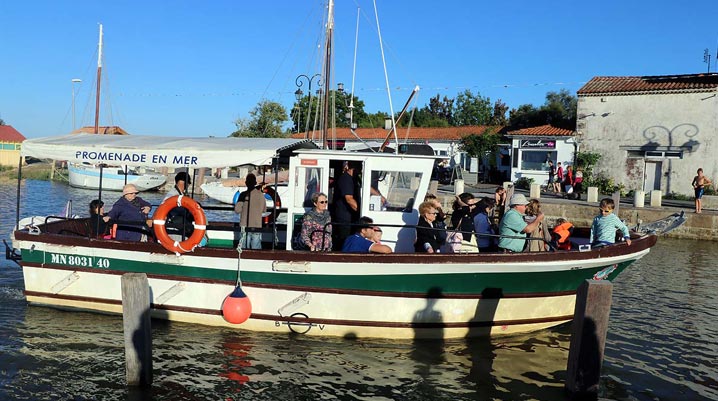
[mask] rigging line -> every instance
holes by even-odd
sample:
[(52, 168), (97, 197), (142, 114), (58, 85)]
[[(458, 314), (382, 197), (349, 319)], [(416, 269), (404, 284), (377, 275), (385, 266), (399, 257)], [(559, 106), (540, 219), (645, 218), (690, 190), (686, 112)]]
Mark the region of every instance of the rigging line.
[(356, 30), (355, 37), (354, 58), (352, 75), (351, 92), (349, 108), (350, 116), (350, 129), (353, 129), (353, 120), (354, 98), (355, 82), (356, 70), (357, 56), (358, 42), (359, 28), (359, 24), (361, 9), (357, 7), (357, 13)]
[(375, 15), (377, 26), (377, 30), (379, 37), (379, 42), (381, 49), (382, 60), (384, 68), (384, 72), (386, 84), (390, 110), (390, 114), (392, 122), (392, 128), (393, 126), (395, 140), (397, 144), (395, 151), (396, 154), (398, 154), (398, 138), (395, 127), (394, 127), (396, 122), (395, 119), (393, 106), (389, 84), (389, 80), (388, 75), (383, 47), (383, 41), (379, 24), (378, 12), (376, 4), (376, 0), (373, 0)]

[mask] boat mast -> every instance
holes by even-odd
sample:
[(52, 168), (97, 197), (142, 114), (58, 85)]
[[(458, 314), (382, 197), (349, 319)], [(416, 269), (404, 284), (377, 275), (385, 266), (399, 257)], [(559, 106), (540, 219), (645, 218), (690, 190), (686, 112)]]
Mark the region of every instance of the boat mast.
[(103, 27), (101, 23), (99, 26), (99, 34), (97, 72), (97, 78), (96, 101), (96, 105), (94, 127), (94, 134), (99, 134), (99, 124), (100, 102), (101, 75), (102, 65), (102, 55), (103, 33)]
[(333, 28), (334, 0), (329, 0), (328, 7), (328, 13), (326, 33), (324, 77), (324, 100), (322, 118), (321, 140), (323, 149), (328, 149), (329, 112), (330, 110), (329, 104), (330, 94), (331, 68), (332, 56)]

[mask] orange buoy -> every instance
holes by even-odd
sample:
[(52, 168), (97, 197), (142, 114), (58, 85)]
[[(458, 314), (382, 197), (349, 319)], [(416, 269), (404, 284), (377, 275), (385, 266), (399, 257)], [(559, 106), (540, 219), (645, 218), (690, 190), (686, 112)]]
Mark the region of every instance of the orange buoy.
[[(199, 204), (191, 198), (183, 195), (171, 197), (164, 201), (155, 212), (153, 218), (153, 227), (156, 238), (165, 249), (179, 254), (194, 251), (195, 247), (203, 241), (206, 230), (207, 221), (204, 212)], [(190, 212), (194, 219), (194, 230), (191, 236), (184, 241), (176, 241), (169, 237), (165, 225), (168, 213), (176, 207), (184, 207)]]
[(240, 324), (246, 321), (250, 317), (252, 309), (251, 301), (243, 291), (240, 286), (237, 286), (231, 294), (230, 294), (224, 299), (222, 307), (222, 313), (225, 320), (230, 323), (235, 324)]

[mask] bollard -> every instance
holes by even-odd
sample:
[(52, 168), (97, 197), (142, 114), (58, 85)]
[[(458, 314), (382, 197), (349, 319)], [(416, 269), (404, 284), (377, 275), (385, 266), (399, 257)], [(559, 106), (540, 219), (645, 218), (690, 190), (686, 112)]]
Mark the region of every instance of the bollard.
[(149, 386), (152, 382), (152, 349), (150, 307), (150, 296), (147, 275), (143, 273), (126, 273), (121, 276), (122, 298), (124, 339), (126, 366), (126, 377), (128, 386)]
[(598, 196), (598, 187), (590, 187), (588, 188), (587, 197), (587, 202), (592, 203), (596, 203), (599, 201)]
[(465, 188), (464, 181), (463, 179), (457, 179), (454, 181), (455, 195), (459, 195), (463, 193), (464, 193)]
[(430, 193), (436, 195), (438, 190), (438, 181), (436, 180), (431, 180), (429, 184), (429, 188), (428, 193)]
[(598, 394), (600, 374), (604, 355), (606, 336), (609, 320), (612, 292), (612, 283), (607, 280), (585, 280), (579, 287), (577, 292), (567, 370), (566, 390), (572, 398), (588, 398), (595, 399)]
[(530, 187), (530, 198), (539, 199), (540, 199), (541, 186), (540, 184), (533, 183)]
[(634, 200), (633, 204), (635, 208), (643, 208), (645, 203), (645, 192), (641, 190), (636, 190), (634, 193)]
[(614, 213), (617, 217), (619, 215), (620, 199), (620, 191), (617, 191), (612, 194), (612, 199), (614, 202)]
[(652, 190), (650, 194), (650, 206), (660, 208), (662, 204), (662, 191), (660, 190)]

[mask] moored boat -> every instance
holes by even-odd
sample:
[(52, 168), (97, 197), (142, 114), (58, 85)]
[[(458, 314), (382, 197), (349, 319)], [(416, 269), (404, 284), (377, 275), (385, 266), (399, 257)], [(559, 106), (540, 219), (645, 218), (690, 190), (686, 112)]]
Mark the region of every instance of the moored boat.
[(132, 184), (136, 186), (138, 190), (143, 191), (151, 190), (159, 187), (164, 184), (166, 180), (166, 176), (158, 173), (146, 172), (139, 172), (134, 169), (125, 169), (119, 166), (107, 167), (102, 168), (95, 165), (69, 163), (68, 167), (69, 185), (80, 188), (91, 189), (99, 189), (101, 184), (103, 190), (117, 191), (121, 191), (125, 184)]
[[(128, 272), (145, 272), (149, 280), (153, 316), (170, 320), (262, 331), (296, 332), (317, 335), (406, 338), (422, 337), (445, 338), (524, 332), (553, 326), (572, 319), (576, 288), (586, 279), (613, 279), (633, 262), (647, 254), (656, 241), (656, 235), (633, 233), (631, 242), (596, 249), (512, 254), (495, 253), (443, 254), (414, 254), (415, 226), (419, 219), (418, 205), (428, 190), (434, 159), (426, 156), (320, 150), (307, 141), (236, 138), (201, 138), (114, 137), (86, 135), (68, 145), (66, 137), (30, 139), (23, 144), (23, 155), (40, 158), (63, 159), (78, 163), (89, 162), (77, 148), (131, 154), (137, 165), (180, 167), (219, 167), (244, 164), (263, 166), (288, 163), (290, 188), (283, 203), (288, 222), (294, 222), (308, 210), (306, 201), (316, 190), (331, 195), (331, 184), (346, 161), (360, 163), (363, 180), (359, 181), (361, 214), (372, 218), (384, 231), (382, 242), (395, 251), (388, 255), (298, 251), (290, 249), (295, 226), (273, 223), (264, 227), (263, 250), (238, 249), (240, 226), (230, 217), (206, 222), (207, 244), (186, 253), (176, 253), (155, 242), (132, 242), (89, 238), (88, 219), (68, 219), (38, 225), (36, 233), (24, 228), (13, 233), (13, 247), (20, 251), (26, 296), (30, 303), (68, 308), (121, 313), (121, 275)], [(222, 315), (222, 303), (239, 283), (251, 302), (251, 316), (241, 324), (229, 323)], [(375, 176), (387, 202), (378, 208), (370, 195), (371, 182)], [(587, 229), (575, 229), (575, 241), (587, 238)], [(143, 146), (131, 147), (133, 139)]]

